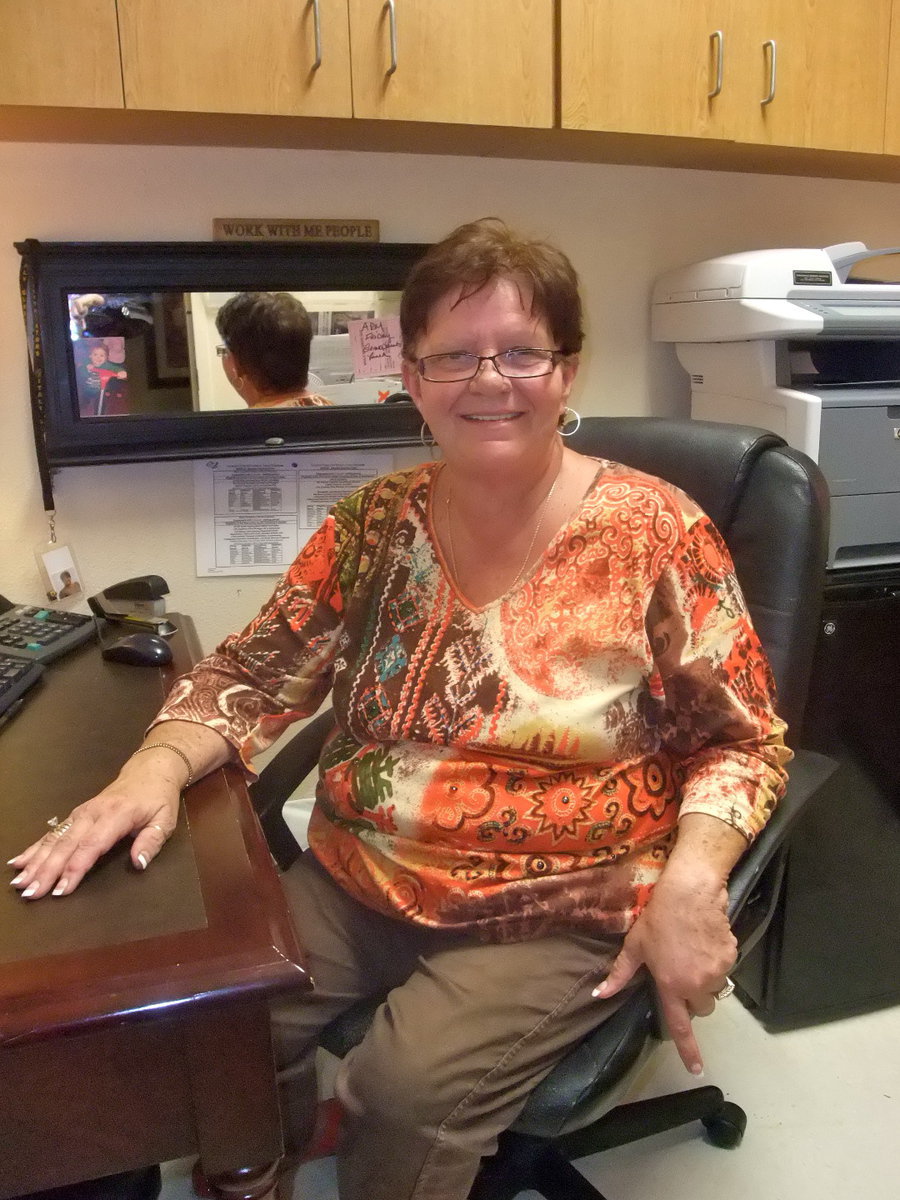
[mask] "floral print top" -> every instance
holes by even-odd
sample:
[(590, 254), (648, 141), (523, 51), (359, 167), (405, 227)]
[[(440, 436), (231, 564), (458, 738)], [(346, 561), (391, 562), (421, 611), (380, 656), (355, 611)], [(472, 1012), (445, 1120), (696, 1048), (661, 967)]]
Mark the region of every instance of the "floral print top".
[(646, 901), (674, 840), (679, 812), (710, 813), (752, 838), (771, 813), (785, 782), (784, 725), (772, 710), (772, 674), (751, 625), (725, 544), (707, 517), (679, 489), (627, 467), (600, 460), (594, 482), (573, 518), (560, 530), (524, 583), (486, 607), (474, 610), (457, 592), (432, 530), (430, 504), (437, 463), (379, 478), (337, 504), (291, 566), (258, 616), (177, 683), (160, 717), (206, 722), (233, 743), (245, 765), (298, 718), (313, 713), (331, 689), (337, 725), (323, 752), (309, 838), (311, 850), (343, 888), (366, 905), (405, 920), (468, 931), (487, 940), (522, 939), (561, 929), (598, 934), (624, 933)]

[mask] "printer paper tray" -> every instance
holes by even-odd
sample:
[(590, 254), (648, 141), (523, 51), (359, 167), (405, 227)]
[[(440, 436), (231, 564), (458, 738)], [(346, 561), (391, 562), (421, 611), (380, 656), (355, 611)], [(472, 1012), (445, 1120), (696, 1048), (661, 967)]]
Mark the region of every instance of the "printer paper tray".
[(832, 496), (828, 567), (834, 569), (845, 569), (881, 565), (900, 564), (900, 491), (864, 495)]

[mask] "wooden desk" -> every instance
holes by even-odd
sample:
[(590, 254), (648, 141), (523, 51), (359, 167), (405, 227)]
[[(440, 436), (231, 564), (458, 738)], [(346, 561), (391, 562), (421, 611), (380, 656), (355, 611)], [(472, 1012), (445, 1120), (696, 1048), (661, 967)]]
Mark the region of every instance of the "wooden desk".
[[(208, 1176), (232, 1175), (244, 1195), (266, 1196), (282, 1147), (268, 1015), (268, 994), (308, 983), (281, 889), (239, 771), (227, 766), (189, 788), (175, 835), (145, 874), (132, 869), (125, 843), (112, 850), (70, 897), (23, 901), (13, 888), (0, 888), (0, 1199), (198, 1153)], [(175, 663), (161, 670), (105, 662), (93, 643), (52, 664), (17, 716), (0, 733), (0, 850), (4, 862), (41, 834), (48, 819), (96, 793), (137, 745), (176, 675), (189, 668), (196, 651), (190, 622), (178, 619), (183, 631), (174, 638)]]

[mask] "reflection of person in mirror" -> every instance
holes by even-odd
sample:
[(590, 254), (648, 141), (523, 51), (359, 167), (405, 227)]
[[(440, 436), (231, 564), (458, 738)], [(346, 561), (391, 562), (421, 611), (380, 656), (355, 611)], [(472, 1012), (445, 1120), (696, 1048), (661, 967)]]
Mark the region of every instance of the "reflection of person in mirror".
[(57, 593), (59, 599), (63, 599), (80, 593), (82, 589), (80, 583), (69, 570), (65, 570), (60, 573), (59, 582)]
[(288, 293), (244, 292), (233, 297), (217, 312), (216, 325), (224, 344), (221, 351), (225, 373), (230, 383), (250, 408), (330, 406), (330, 400), (309, 390), (309, 363), (312, 329), (309, 315), (301, 302)]
[[(124, 339), (120, 338), (99, 339), (92, 343), (79, 373), (78, 386), (80, 415), (85, 416), (111, 415), (125, 410), (125, 392), (119, 381), (127, 381), (127, 372), (122, 365), (124, 354)], [(123, 356), (117, 361), (111, 361), (111, 352)]]

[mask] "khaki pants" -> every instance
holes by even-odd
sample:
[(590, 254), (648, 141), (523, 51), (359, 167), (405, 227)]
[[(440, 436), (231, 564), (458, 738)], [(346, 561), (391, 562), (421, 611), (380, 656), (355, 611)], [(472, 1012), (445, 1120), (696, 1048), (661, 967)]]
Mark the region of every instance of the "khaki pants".
[(497, 1136), (512, 1123), (535, 1085), (571, 1046), (619, 1007), (621, 997), (605, 1003), (591, 997), (592, 988), (604, 977), (622, 941), (563, 934), (518, 943), (486, 944), (466, 935), (432, 930), (382, 916), (358, 904), (343, 892), (307, 852), (282, 878), (315, 984), (314, 991), (273, 1004), (273, 1020), (286, 1144), (300, 1152), (310, 1137), (316, 1106), (314, 1055), (319, 1032), (332, 1018), (363, 996), (389, 992), (363, 1041), (341, 1063), (334, 1090), (346, 1113), (338, 1164), (340, 1200), (466, 1200), (482, 1157), (494, 1153)]

